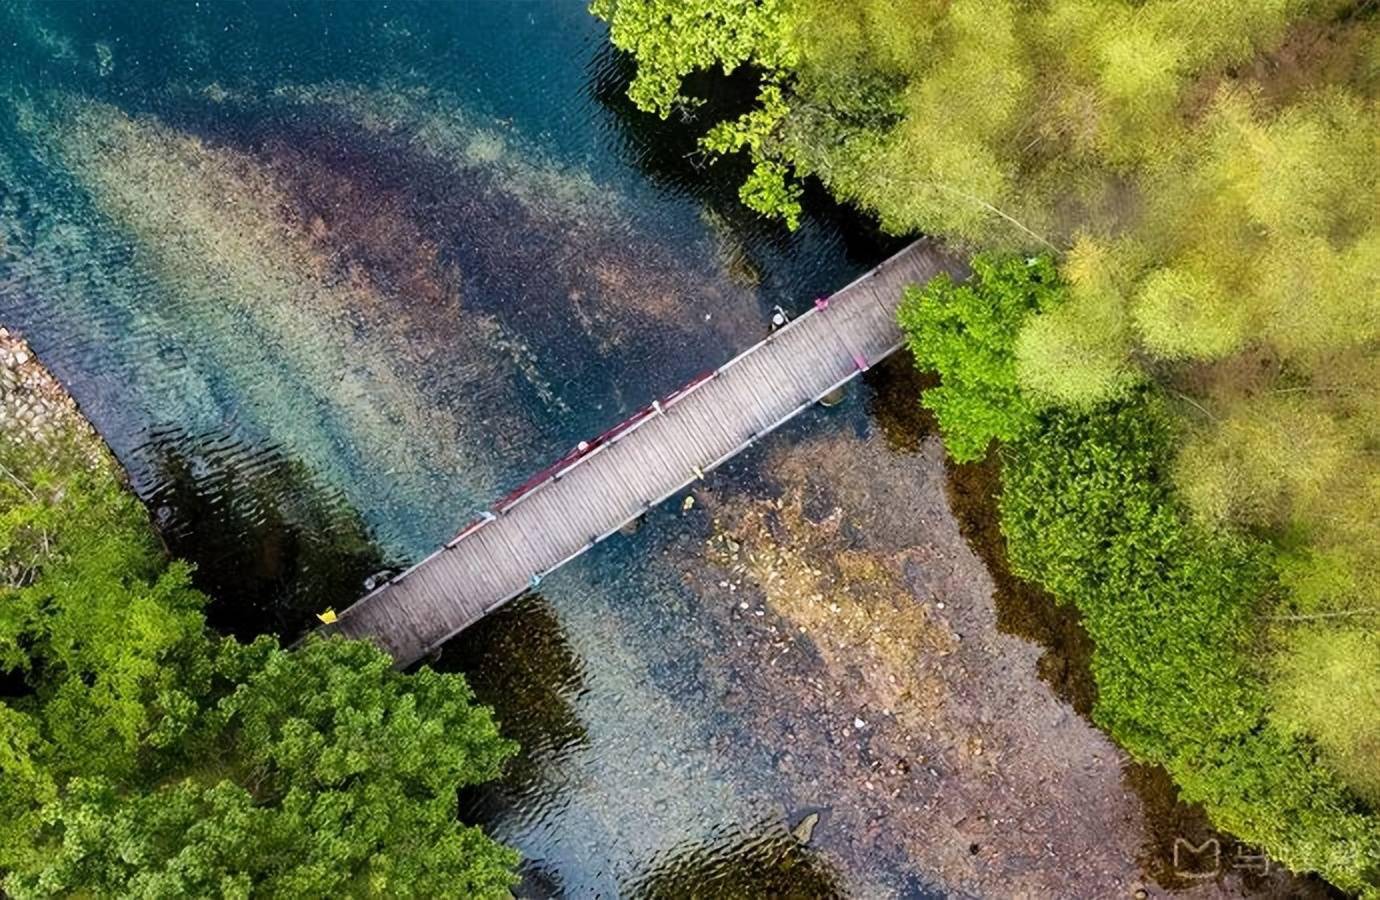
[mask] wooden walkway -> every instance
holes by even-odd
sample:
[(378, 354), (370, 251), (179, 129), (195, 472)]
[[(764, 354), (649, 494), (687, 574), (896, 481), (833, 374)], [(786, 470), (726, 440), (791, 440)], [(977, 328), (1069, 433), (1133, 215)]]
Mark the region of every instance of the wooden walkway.
[(606, 433), (581, 445), (497, 503), (484, 517), (469, 524), (449, 544), (352, 605), (322, 631), (376, 641), (404, 665), (416, 661), (489, 612), (537, 584), (540, 579), (710, 471), (894, 351), (903, 340), (895, 316), (905, 285), (923, 283), (942, 271), (963, 277), (967, 268), (935, 244), (921, 240), (902, 251), (724, 365), (641, 410)]

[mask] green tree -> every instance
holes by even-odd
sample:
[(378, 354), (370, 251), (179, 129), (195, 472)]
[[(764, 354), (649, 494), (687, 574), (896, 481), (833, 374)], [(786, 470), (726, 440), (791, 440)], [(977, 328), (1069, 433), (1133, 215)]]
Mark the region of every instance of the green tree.
[(791, 229), (797, 227), (801, 210), (800, 200), (801, 190), (791, 177), (786, 166), (770, 154), (770, 149), (778, 139), (777, 132), (788, 111), (778, 85), (767, 84), (759, 94), (760, 107), (731, 122), (718, 123), (705, 137), (702, 144), (714, 154), (724, 154), (749, 149), (754, 166), (752, 172), (740, 189), (740, 197), (748, 207), (769, 216), (780, 216)]
[(1019, 390), (1014, 344), (1027, 317), (1040, 311), (1052, 309), (1063, 293), (1053, 261), (1047, 257), (1024, 258), (979, 256), (972, 262), (973, 278), (958, 284), (944, 274), (922, 287), (909, 287), (899, 310), (899, 321), (916, 364), (923, 371), (939, 373), (943, 384), (923, 392), (922, 403), (935, 412), (949, 453), (958, 462), (982, 459), (993, 440), (1008, 442), (1017, 440), (1036, 427), (1036, 406)]
[(81, 774), (123, 780), (134, 776), (166, 705), (185, 699), (181, 674), (208, 650), (200, 610), (206, 598), (190, 588), (186, 566), (165, 567), (141, 506), (122, 486), (108, 457), (92, 457), (88, 442), (75, 437), (42, 448), (0, 439), (0, 542), (10, 575), (0, 590), (0, 670), (24, 678), (32, 691), (0, 701), (0, 739), (7, 748), (0, 760), (0, 869), (36, 852), (28, 837), (42, 806), (69, 779)]
[[(1013, 447), (1004, 466), (1000, 512), (1013, 570), (1078, 608), (1095, 646), (1092, 667), (1098, 691), (1093, 717), (1138, 759), (1165, 765), (1189, 802), (1203, 802), (1214, 821), (1298, 871), (1318, 871), (1343, 889), (1380, 895), (1380, 822), (1318, 757), (1312, 743), (1300, 730), (1279, 727), (1252, 655), (1253, 621), (1274, 590), (1270, 547), (1254, 539), (1206, 530), (1186, 517), (1167, 476), (1177, 441), (1169, 405), (1149, 395), (1110, 408), (1086, 413), (1050, 412), (1041, 429)], [(1334, 726), (1330, 733), (1354, 752), (1374, 736), (1363, 724), (1351, 731)], [(1365, 709), (1365, 688), (1347, 694), (1354, 708)], [(1362, 655), (1352, 665), (1368, 666)]]
[(591, 12), (609, 22), (613, 44), (633, 53), (638, 61), (638, 73), (629, 88), (629, 96), (639, 108), (667, 118), (679, 105), (694, 103), (681, 95), (682, 80), (692, 72), (717, 67), (727, 75), (746, 62), (773, 67), (787, 63), (786, 50), (779, 41), (781, 0), (592, 0)]
[(1277, 720), (1295, 733), (1315, 738), (1332, 767), (1374, 806), (1380, 806), (1380, 692), (1380, 634), (1374, 627), (1375, 616), (1380, 616), (1380, 610), (1373, 611), (1369, 623), (1340, 619), (1307, 621), (1288, 636), (1273, 681)]
[(361, 896), (470, 897), (507, 896), (517, 855), (457, 819), (457, 790), (496, 777), (514, 745), (500, 738), (489, 710), (476, 706), (465, 680), (424, 669), (411, 676), (394, 671), (391, 659), (368, 643), (339, 640), (310, 640), (299, 650), (285, 651), (265, 637), (248, 646), (227, 639), (221, 645), (211, 674), (217, 699), (202, 712), (174, 767), (177, 780), (141, 791), (122, 790), (104, 779), (78, 779), (44, 813), (44, 826), (36, 838), (42, 861), (12, 876), (6, 887), (16, 897), (89, 892), (122, 896), (201, 896), (217, 894), (294, 897)]
[(506, 896), (517, 854), (458, 821), (457, 790), (495, 777), (514, 750), (459, 675), (396, 672), (386, 654), (364, 642), (312, 640), (289, 652), (267, 636), (247, 645), (209, 633), (201, 614), (206, 598), (190, 586), (187, 566), (167, 562), (141, 507), (118, 480), (116, 466), (91, 433), (78, 430), (53, 447), (0, 439), (0, 553), (7, 579), (0, 591), (0, 675), (26, 689), (0, 699), (0, 881), (8, 896)]
[[(926, 392), (957, 458), (972, 458), (997, 437), (1011, 444), (1009, 497), (1001, 513), (1022, 570), (1078, 604), (1099, 642), (1100, 721), (1138, 754), (1165, 761), (1187, 794), (1205, 799), (1220, 824), (1257, 838), (1293, 865), (1327, 871), (1349, 887), (1374, 879), (1373, 810), (1364, 814), (1336, 779), (1373, 798), (1372, 732), (1338, 726), (1366, 705), (1380, 580), (1380, 285), (1380, 169), (1375, 165), (1380, 119), (1380, 16), (1373, 5), (1339, 0), (1051, 0), (1039, 4), (969, 0), (779, 0), (725, 59), (755, 66), (771, 89), (755, 112), (710, 131), (709, 150), (749, 153), (757, 186), (744, 199), (768, 214), (785, 215), (781, 186), (814, 176), (836, 196), (872, 212), (888, 232), (925, 233), (981, 249), (1052, 253), (1068, 290), (1061, 302), (1020, 315), (1019, 334), (989, 330), (1012, 310), (981, 310), (943, 284), (934, 290), (957, 304), (907, 302), (906, 322), (920, 365), (940, 372), (943, 386)], [(658, 74), (666, 92), (679, 75), (613, 29), (613, 40)], [(619, 15), (657, 31), (656, 0), (618, 0)], [(1202, 708), (1185, 707), (1163, 674), (1203, 684)], [(1205, 645), (1162, 619), (1166, 612), (1212, 632)], [(1155, 445), (1118, 444), (1102, 430), (1114, 425)], [(1138, 400), (1147, 384), (1167, 400)], [(1247, 649), (1244, 635), (1272, 637)], [(960, 336), (970, 322), (987, 333)]]

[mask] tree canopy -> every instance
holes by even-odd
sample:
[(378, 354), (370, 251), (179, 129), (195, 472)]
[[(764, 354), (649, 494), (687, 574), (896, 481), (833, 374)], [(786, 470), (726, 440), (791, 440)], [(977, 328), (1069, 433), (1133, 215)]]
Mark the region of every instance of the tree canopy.
[(1134, 387), (1120, 400), (1087, 411), (1039, 405), (1016, 384), (1016, 334), (1036, 309), (1057, 310), (1068, 298), (1049, 260), (979, 258), (968, 284), (939, 279), (907, 296), (899, 317), (919, 367), (940, 373), (942, 385), (925, 391), (923, 402), (935, 409), (946, 445), (957, 460), (981, 458), (995, 437), (1003, 443), (1000, 518), (1012, 570), (1078, 608), (1094, 644), (1095, 719), (1137, 758), (1166, 766), (1188, 799), (1203, 802), (1215, 821), (1299, 870), (1320, 870), (1346, 889), (1380, 891), (1380, 816), (1363, 804), (1375, 801), (1379, 697), (1373, 633), (1354, 631), (1335, 619), (1308, 619), (1301, 629), (1271, 628), (1277, 648), (1262, 671), (1257, 643), (1261, 624), (1279, 618), (1282, 579), (1279, 547), (1254, 536), (1193, 517), (1173, 479), (1182, 427), (1163, 388)]
[(131, 496), (91, 434), (74, 434), (52, 449), (0, 438), (0, 560), (7, 575), (0, 593), (0, 675), (11, 688), (0, 695), (0, 868), (5, 893), (16, 898), (88, 894), (102, 896), (507, 896), (517, 855), (458, 819), (457, 789), (494, 778), (514, 749), (459, 675), (395, 672), (390, 658), (369, 643), (314, 639), (289, 652), (267, 636), (247, 645), (208, 632), (201, 612), (208, 599), (190, 586), (188, 567), (166, 561), (139, 502)]
[(1050, 309), (1063, 297), (1055, 269), (1048, 257), (997, 259), (980, 255), (973, 262), (972, 282), (957, 284), (944, 274), (922, 287), (909, 287), (899, 310), (899, 320), (907, 338), (907, 344), (921, 370), (941, 374), (942, 384), (923, 393), (923, 404), (934, 411), (944, 434), (949, 454), (957, 461), (966, 462), (984, 458), (992, 441), (1012, 442), (1026, 435), (1037, 425), (1036, 405), (1019, 390), (1015, 345), (1022, 325), (1031, 314)]
[[(1380, 16), (1372, 4), (1333, 0), (1193, 0), (1052, 0), (1034, 5), (1007, 0), (868, 0), (842, 5), (821, 0), (678, 5), (651, 0), (599, 0), (592, 9), (611, 22), (611, 39), (638, 61), (632, 96), (641, 107), (669, 115), (684, 75), (698, 68), (752, 66), (762, 74), (759, 108), (708, 130), (704, 144), (715, 153), (748, 152), (756, 167), (742, 193), (749, 205), (793, 222), (799, 217), (798, 177), (816, 177), (836, 195), (874, 212), (890, 232), (923, 232), (984, 249), (1054, 252), (1070, 289), (1068, 302), (1025, 321), (1016, 347), (1020, 385), (1045, 402), (1084, 408), (1119, 397), (1146, 379), (1173, 382), (1198, 435), (1183, 447), (1185, 469), (1206, 480), (1194, 510), (1247, 526), (1282, 526), (1314, 534), (1359, 585), (1380, 572), (1372, 542), (1350, 525), (1336, 526), (1309, 499), (1325, 495), (1347, 506), (1349, 522), (1379, 513), (1380, 457), (1371, 451), (1380, 426), (1380, 381), (1374, 378), (1380, 335), (1380, 112)], [(1278, 445), (1267, 437), (1297, 424), (1272, 397), (1281, 390), (1300, 395), (1331, 439), (1316, 455), (1293, 454), (1321, 474), (1298, 494), (1277, 491)], [(1236, 485), (1222, 484), (1223, 455), (1242, 461)], [(1273, 512), (1262, 517), (1255, 497), (1278, 494)]]

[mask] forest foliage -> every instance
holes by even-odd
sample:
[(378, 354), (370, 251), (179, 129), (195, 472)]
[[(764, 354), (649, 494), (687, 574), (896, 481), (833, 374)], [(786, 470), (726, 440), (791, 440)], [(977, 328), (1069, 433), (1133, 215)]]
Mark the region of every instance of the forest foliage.
[[(1159, 760), (1225, 824), (1301, 869), (1318, 869), (1348, 888), (1376, 881), (1375, 804), (1380, 802), (1380, 539), (1380, 248), (1380, 7), (1355, 0), (1043, 0), (774, 1), (742, 4), (750, 14), (708, 20), (655, 0), (600, 0), (594, 8), (638, 65), (633, 100), (662, 117), (695, 102), (670, 89), (696, 68), (752, 68), (762, 84), (758, 108), (737, 119), (705, 126), (708, 150), (747, 153), (756, 168), (743, 200), (763, 213), (797, 219), (798, 179), (815, 177), (836, 196), (871, 211), (891, 233), (927, 233), (975, 250), (1049, 255), (1062, 281), (1056, 303), (990, 277), (1019, 264), (991, 259), (969, 289), (937, 284), (912, 295), (901, 314), (919, 363), (944, 377), (928, 397), (957, 459), (973, 459), (995, 438), (1006, 443), (1008, 540), (1023, 572), (1079, 606), (1098, 640), (1099, 719), (1139, 755)], [(1230, 676), (1245, 686), (1237, 716), (1204, 684), (1202, 701), (1225, 717), (1191, 716), (1192, 728), (1170, 728), (1185, 711), (1143, 689), (1171, 668), (1194, 677), (1231, 659)], [(1218, 631), (1200, 641), (1181, 631), (1147, 632), (1170, 610)], [(1149, 443), (1132, 446), (1106, 430), (1115, 421)], [(1117, 563), (1092, 549), (1123, 546), (1136, 551)], [(706, 65), (666, 50), (686, 39)], [(1144, 551), (1161, 568), (1138, 572), (1131, 564)], [(1137, 654), (1132, 635), (1161, 651), (1154, 659)], [(1084, 519), (1122, 505), (1120, 522)], [(1098, 578), (1120, 584), (1121, 599), (1097, 587)], [(1220, 738), (1208, 748), (1192, 729)], [(638, 84), (659, 85), (654, 102)]]
[(1186, 515), (1162, 473), (1173, 462), (1174, 426), (1164, 402), (1153, 393), (1135, 396), (1097, 412), (1053, 411), (1027, 441), (1011, 447), (1002, 473), (1001, 519), (1013, 571), (1077, 606), (1094, 645), (1092, 667), (1098, 693), (1093, 717), (1138, 759), (1163, 765), (1179, 784), (1183, 800), (1203, 803), (1215, 823), (1298, 871), (1319, 871), (1345, 890), (1380, 895), (1380, 817), (1364, 803), (1347, 772), (1320, 763), (1317, 746), (1276, 718), (1254, 654), (1257, 617), (1273, 592), (1269, 546), (1249, 537), (1207, 529)]
[[(926, 232), (980, 248), (1054, 252), (1069, 286), (1069, 302), (1024, 324), (1016, 353), (1021, 385), (1038, 401), (1085, 408), (1123, 395), (1149, 379), (1173, 385), (1195, 430), (1180, 451), (1181, 479), (1194, 514), (1224, 525), (1268, 529), (1297, 538), (1291, 577), (1317, 603), (1315, 584), (1327, 580), (1331, 611), (1368, 607), (1380, 586), (1380, 548), (1367, 527), (1380, 507), (1380, 360), (1380, 170), (1373, 164), (1380, 149), (1380, 17), (1373, 4), (1326, 0), (1152, 0), (1145, 2), (922, 0), (838, 4), (816, 0), (687, 4), (650, 0), (599, 0), (592, 9), (611, 23), (611, 39), (637, 57), (633, 100), (663, 117), (694, 100), (675, 93), (685, 74), (700, 68), (752, 66), (762, 74), (761, 103), (740, 119), (707, 127), (706, 146), (717, 152), (747, 151), (756, 165), (743, 197), (759, 210), (798, 218), (798, 177), (815, 176), (836, 194), (875, 212), (891, 232)], [(1282, 433), (1309, 437), (1301, 446), (1279, 438)]]
[[(1272, 616), (1289, 607), (1276, 546), (1260, 536), (1203, 522), (1190, 513), (1173, 479), (1183, 424), (1164, 388), (1149, 385), (1091, 411), (1039, 405), (1016, 386), (994, 394), (972, 377), (972, 371), (1010, 373), (1015, 367), (1021, 325), (1039, 310), (1055, 310), (1069, 299), (1049, 260), (977, 257), (968, 283), (938, 280), (923, 289), (912, 288), (902, 306), (901, 322), (920, 368), (940, 374), (941, 386), (925, 391), (924, 402), (935, 409), (946, 445), (957, 459), (981, 457), (995, 436), (1003, 443), (1000, 517), (1012, 571), (1076, 607), (1094, 643), (1092, 666), (1097, 692), (1093, 717), (1138, 759), (1164, 765), (1180, 786), (1185, 799), (1204, 803), (1214, 821), (1298, 870), (1318, 870), (1348, 890), (1380, 890), (1380, 819), (1373, 806), (1379, 767), (1374, 749), (1379, 698), (1370, 634), (1347, 631), (1356, 643), (1337, 652), (1335, 628), (1319, 634), (1269, 628)], [(991, 422), (1019, 422), (998, 436)], [(1007, 317), (1004, 327), (989, 323), (994, 316)]]
[(7, 896), (507, 896), (517, 854), (457, 819), (457, 789), (494, 778), (514, 749), (459, 675), (395, 672), (391, 659), (368, 643), (314, 639), (289, 652), (268, 636), (247, 645), (209, 632), (201, 614), (207, 598), (191, 587), (187, 566), (167, 562), (140, 504), (119, 480), (112, 459), (90, 452), (89, 436), (80, 436), (52, 449), (0, 438), (0, 692), (0, 881)]

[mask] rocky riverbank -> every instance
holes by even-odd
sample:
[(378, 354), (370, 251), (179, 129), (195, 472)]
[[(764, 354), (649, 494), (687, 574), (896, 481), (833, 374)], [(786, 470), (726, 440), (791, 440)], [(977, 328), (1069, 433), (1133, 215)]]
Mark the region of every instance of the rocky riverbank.
[(37, 358), (25, 339), (15, 331), (0, 326), (0, 432), (7, 441), (29, 445), (42, 452), (75, 451), (86, 457), (92, 466), (115, 465), (104, 443), (83, 415), (66, 389)]

